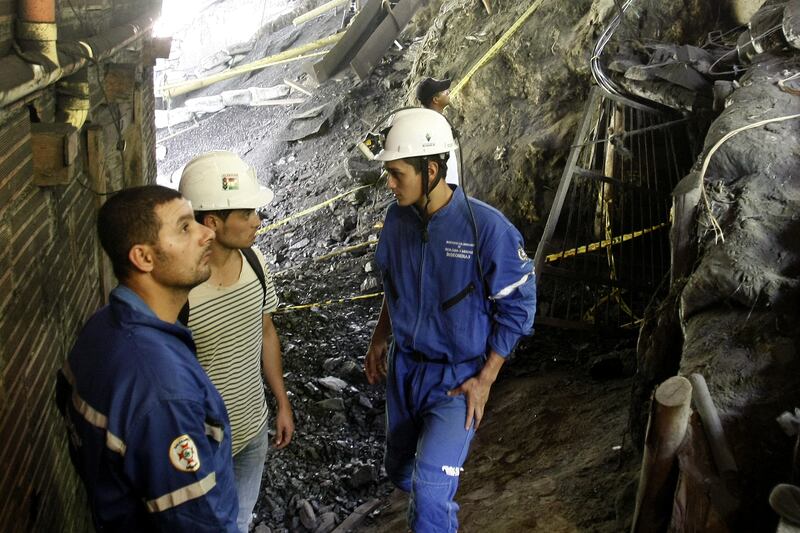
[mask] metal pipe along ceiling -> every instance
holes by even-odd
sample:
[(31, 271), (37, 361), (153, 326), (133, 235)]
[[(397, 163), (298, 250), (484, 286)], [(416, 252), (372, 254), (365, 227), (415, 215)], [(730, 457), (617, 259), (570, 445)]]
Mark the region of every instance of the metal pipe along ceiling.
[(53, 65), (45, 65), (28, 62), (14, 54), (0, 58), (0, 71), (4, 73), (0, 78), (0, 108), (5, 107), (68, 76), (76, 73), (91, 62), (99, 62), (111, 56), (132, 43), (146, 36), (153, 27), (155, 20), (150, 16), (145, 16), (132, 23), (113, 28), (103, 33), (81, 41), (65, 43), (61, 46), (60, 63)]

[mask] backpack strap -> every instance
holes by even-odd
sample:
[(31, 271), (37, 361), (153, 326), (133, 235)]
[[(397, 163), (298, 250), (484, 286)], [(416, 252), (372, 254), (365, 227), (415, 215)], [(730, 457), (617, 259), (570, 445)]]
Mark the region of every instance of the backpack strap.
[(248, 263), (258, 278), (261, 284), (263, 293), (262, 306), (266, 305), (266, 294), (267, 296), (266, 278), (263, 266), (255, 252), (251, 247), (241, 249), (241, 251)]
[(188, 321), (190, 312), (190, 308), (189, 303), (187, 298), (187, 301), (180, 311), (178, 317), (178, 321), (185, 326), (188, 327)]

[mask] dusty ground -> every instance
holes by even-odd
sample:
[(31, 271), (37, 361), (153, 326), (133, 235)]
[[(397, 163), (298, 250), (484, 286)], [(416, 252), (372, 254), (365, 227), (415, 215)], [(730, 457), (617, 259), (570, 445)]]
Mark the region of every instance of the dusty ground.
[[(549, 330), (541, 335), (551, 338), (536, 342), (507, 367), (505, 375), (494, 387), (486, 419), (479, 430), (464, 472), (457, 499), (461, 506), (459, 530), (467, 533), (488, 532), (570, 532), (585, 531), (608, 532), (623, 530), (631, 510), (632, 492), (616, 501), (636, 474), (637, 462), (626, 434), (630, 379), (619, 376), (608, 380), (591, 377), (586, 361), (594, 361), (586, 344), (570, 342), (560, 348), (554, 341), (565, 337)], [(359, 532), (370, 533), (406, 532), (405, 513), (407, 499), (404, 493), (395, 492), (387, 503)]]

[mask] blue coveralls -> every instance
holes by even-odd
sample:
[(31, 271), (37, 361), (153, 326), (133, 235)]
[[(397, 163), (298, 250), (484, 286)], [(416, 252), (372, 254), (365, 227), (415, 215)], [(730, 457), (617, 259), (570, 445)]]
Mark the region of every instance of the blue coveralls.
[(504, 358), (510, 354), (520, 337), (530, 333), (535, 312), (536, 298), (533, 264), (525, 253), (523, 240), (517, 229), (497, 210), (478, 200), (470, 199), (479, 237), (479, 252), (486, 283), (480, 277), (476, 261), (475, 235), (464, 195), (457, 187), (450, 201), (430, 218), (427, 228), (428, 240), (424, 241), (420, 216), (415, 207), (389, 206), (376, 254), (376, 261), (382, 273), (394, 341), (389, 357), (387, 381), (387, 440), (385, 467), (390, 478), (400, 489), (410, 492), (409, 523), (415, 533), (454, 532), (458, 529), (457, 512), (459, 507), (453, 500), (474, 430), (465, 430), (466, 400), (463, 395), (448, 397), (447, 393), (480, 372), (491, 349)]
[(195, 347), (189, 330), (182, 326), (161, 321), (133, 291), (121, 285), (111, 292), (110, 304), (93, 315), (84, 327), (59, 375), (57, 391), (57, 403), (67, 422), (72, 460), (86, 488), (96, 530), (120, 532), (162, 531), (185, 532), (236, 532), (238, 505), (232, 471), (230, 425), (223, 401), (194, 356)]

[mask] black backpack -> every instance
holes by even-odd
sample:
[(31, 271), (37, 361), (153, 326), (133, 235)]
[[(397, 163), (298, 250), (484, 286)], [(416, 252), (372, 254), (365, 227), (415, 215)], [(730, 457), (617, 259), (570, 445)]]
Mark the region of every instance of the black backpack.
[[(262, 306), (266, 304), (266, 293), (267, 293), (265, 272), (262, 265), (253, 249), (249, 247), (241, 249), (243, 255), (261, 283), (263, 293)], [(190, 311), (188, 299), (186, 303), (182, 308), (178, 316), (178, 321), (188, 328), (188, 323)]]

